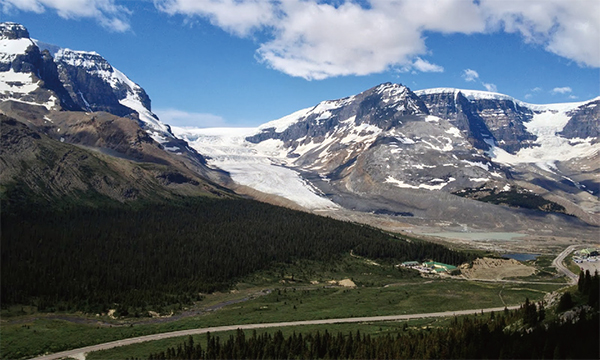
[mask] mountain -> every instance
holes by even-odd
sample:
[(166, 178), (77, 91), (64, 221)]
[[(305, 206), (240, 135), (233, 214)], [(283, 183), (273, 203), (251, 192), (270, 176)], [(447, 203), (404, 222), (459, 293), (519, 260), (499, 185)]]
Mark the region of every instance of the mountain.
[[(35, 193), (56, 196), (71, 195), (79, 191), (94, 191), (121, 201), (142, 196), (175, 192), (191, 194), (232, 194), (217, 184), (229, 182), (226, 174), (208, 168), (203, 157), (171, 133), (170, 127), (162, 123), (151, 110), (151, 101), (145, 91), (96, 53), (64, 49), (31, 39), (25, 26), (14, 23), (0, 23), (0, 111), (3, 115), (1, 181), (2, 187), (11, 188), (15, 184), (23, 184)], [(107, 174), (100, 173), (90, 177), (72, 157), (74, 153), (95, 163), (83, 167), (108, 170)], [(181, 184), (190, 185), (188, 190), (174, 189)], [(124, 159), (121, 167), (112, 158)], [(55, 159), (46, 164), (42, 158)], [(137, 163), (155, 164), (140, 167)], [(97, 165), (96, 161), (104, 162), (106, 166)], [(61, 159), (62, 164), (56, 163), (55, 158)], [(76, 150), (68, 144), (79, 146)]]
[[(599, 225), (600, 204), (597, 199), (600, 182), (599, 156), (600, 98), (578, 103), (547, 105), (531, 105), (501, 94), (453, 89), (433, 89), (414, 92), (404, 85), (386, 83), (347, 98), (324, 102), (236, 135), (226, 130), (174, 129), (175, 133), (209, 158), (209, 164), (228, 171), (236, 182), (260, 191), (288, 198), (309, 209), (330, 211), (353, 210), (365, 214), (379, 214), (397, 221), (430, 226), (443, 224), (456, 228), (491, 229), (497, 231), (559, 229), (588, 228), (584, 223)], [(305, 195), (299, 200), (296, 192), (287, 189), (303, 186)]]
[[(31, 39), (27, 29), (16, 23), (0, 23), (0, 110), (10, 131), (3, 135), (2, 189), (21, 183), (40, 193), (49, 188), (57, 196), (87, 189), (124, 201), (128, 199), (126, 188), (131, 185), (141, 194), (163, 193), (154, 186), (166, 186), (165, 191), (226, 195), (232, 194), (223, 185), (260, 200), (395, 229), (409, 227), (491, 231), (517, 231), (563, 237), (594, 234), (600, 222), (599, 98), (579, 103), (532, 105), (498, 93), (444, 88), (414, 91), (403, 85), (386, 83), (344, 99), (325, 101), (254, 129), (172, 129), (152, 113), (150, 98), (144, 90), (97, 53), (70, 50)], [(38, 161), (49, 148), (52, 159), (71, 152), (70, 144), (98, 159), (116, 165), (114, 158), (127, 160), (128, 166), (111, 168), (120, 175), (104, 184), (71, 161), (72, 177), (55, 176), (58, 169)], [(28, 138), (34, 145), (22, 151), (38, 154), (33, 158), (19, 152), (18, 139)], [(28, 168), (39, 169), (41, 187), (26, 180)], [(112, 182), (120, 191), (106, 191)], [(26, 125), (26, 129), (10, 124), (14, 121)]]

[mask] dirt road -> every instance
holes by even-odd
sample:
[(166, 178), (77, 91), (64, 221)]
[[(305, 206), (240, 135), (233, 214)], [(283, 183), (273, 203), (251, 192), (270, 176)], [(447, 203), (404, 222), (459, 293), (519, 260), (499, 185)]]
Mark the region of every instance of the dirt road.
[[(247, 330), (252, 329), (309, 325), (371, 322), (388, 321), (407, 320), (425, 318), (446, 317), (462, 315), (467, 315), (484, 312), (496, 312), (503, 311), (505, 307), (496, 307), (498, 308), (477, 309), (418, 314), (414, 314), (383, 316), (331, 319), (270, 323), (233, 325), (184, 330), (125, 339), (56, 353), (42, 356), (34, 358), (34, 360), (47, 360), (58, 359), (66, 357), (81, 358), (87, 353), (102, 350), (144, 342), (157, 340), (174, 337), (202, 334), (208, 332), (214, 332), (229, 331), (239, 329)], [(515, 309), (520, 306), (512, 306), (507, 309)]]

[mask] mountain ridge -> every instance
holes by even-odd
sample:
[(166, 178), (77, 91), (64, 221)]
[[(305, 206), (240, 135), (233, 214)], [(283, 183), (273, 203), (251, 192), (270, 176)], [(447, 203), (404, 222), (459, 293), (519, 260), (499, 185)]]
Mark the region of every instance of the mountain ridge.
[[(524, 207), (528, 196), (552, 198), (553, 205), (540, 206), (539, 212), (564, 208), (567, 214), (576, 214), (588, 224), (600, 225), (597, 191), (600, 181), (597, 174), (598, 140), (594, 132), (583, 138), (587, 128), (600, 125), (598, 109), (600, 98), (575, 103), (540, 105), (531, 105), (503, 94), (444, 88), (414, 91), (401, 84), (384, 83), (356, 95), (336, 100), (328, 100), (259, 126), (253, 131), (249, 131), (243, 139), (226, 134), (216, 135), (217, 130), (188, 129), (174, 128), (174, 133), (209, 158), (209, 164), (230, 172), (235, 182), (279, 195), (287, 193), (285, 187), (292, 183), (304, 183), (313, 195), (329, 201), (344, 209), (356, 209), (364, 213), (411, 214), (401, 221), (449, 222), (459, 226), (453, 218), (462, 218), (471, 227), (489, 227), (492, 219), (468, 221), (467, 217), (482, 218), (480, 206), (465, 199), (458, 201), (452, 197), (456, 192), (476, 189), (521, 194)], [(526, 230), (529, 226), (507, 214), (516, 212), (503, 205), (495, 205), (484, 211), (506, 211), (505, 220), (520, 223), (516, 228)], [(282, 183), (281, 188), (271, 190), (257, 182), (259, 164), (266, 177), (282, 177), (277, 181), (270, 181), (272, 187)], [(423, 204), (443, 208), (472, 208), (459, 216), (456, 209), (445, 215)], [(309, 207), (316, 211), (325, 205), (316, 199)], [(267, 172), (269, 164), (277, 167), (278, 174)], [(551, 217), (542, 214), (543, 223), (552, 222)], [(534, 212), (520, 216), (535, 219)], [(577, 162), (581, 165), (578, 170), (569, 164)], [(291, 170), (287, 175), (281, 175), (282, 168)], [(331, 203), (323, 208), (336, 209)]]

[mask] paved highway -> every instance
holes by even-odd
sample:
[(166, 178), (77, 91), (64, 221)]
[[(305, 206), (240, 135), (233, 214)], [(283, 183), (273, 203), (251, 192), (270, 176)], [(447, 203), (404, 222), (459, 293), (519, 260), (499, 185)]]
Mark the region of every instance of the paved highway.
[[(208, 332), (214, 332), (229, 331), (239, 329), (245, 330), (278, 327), (328, 324), (351, 323), (407, 320), (424, 318), (447, 317), (474, 314), (484, 312), (496, 312), (503, 311), (505, 307), (496, 307), (498, 308), (477, 309), (418, 314), (395, 315), (387, 316), (361, 317), (301, 321), (270, 323), (232, 325), (184, 330), (150, 335), (126, 339), (85, 347), (37, 357), (33, 360), (47, 360), (58, 359), (67, 357), (80, 358), (86, 353), (139, 343), (174, 337), (202, 334)], [(519, 306), (507, 307), (510, 310), (518, 308)]]
[(577, 245), (571, 245), (562, 252), (553, 260), (552, 265), (560, 272), (561, 272), (567, 276), (572, 284), (576, 284), (578, 280), (578, 273), (577, 275), (572, 272), (566, 267), (564, 266), (563, 262), (566, 257), (578, 247)]

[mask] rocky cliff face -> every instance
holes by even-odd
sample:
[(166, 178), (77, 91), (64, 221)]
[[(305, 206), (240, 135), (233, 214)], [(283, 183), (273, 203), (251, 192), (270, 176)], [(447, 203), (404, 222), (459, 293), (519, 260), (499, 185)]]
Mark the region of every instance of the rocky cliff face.
[(567, 114), (571, 118), (559, 134), (562, 136), (569, 139), (581, 139), (592, 138), (592, 143), (598, 143), (600, 140), (600, 127), (597, 120), (600, 118), (600, 99), (581, 105)]
[(527, 132), (523, 124), (531, 119), (533, 115), (531, 110), (521, 105), (508, 96), (493, 96), (482, 93), (440, 88), (421, 91), (416, 92), (427, 105), (432, 114), (448, 120), (455, 124), (461, 131), (465, 131), (472, 140), (473, 144), (481, 149), (489, 150), (489, 143), (492, 139), (496, 141), (500, 147), (510, 153), (515, 153), (525, 144), (535, 140), (535, 136)]

